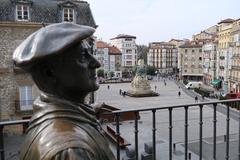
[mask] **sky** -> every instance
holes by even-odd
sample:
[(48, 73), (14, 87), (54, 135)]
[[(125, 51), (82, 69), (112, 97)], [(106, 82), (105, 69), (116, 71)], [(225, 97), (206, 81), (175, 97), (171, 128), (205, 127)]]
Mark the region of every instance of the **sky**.
[(240, 0), (86, 0), (90, 5), (95, 21), (98, 26), (95, 35), (104, 41), (108, 42), (119, 34), (126, 34), (136, 36), (136, 43), (148, 45), (149, 42), (153, 42), (168, 41), (173, 38), (176, 39), (185, 39), (183, 38), (191, 39), (192, 35), (196, 34), (209, 27), (215, 25), (222, 20), (228, 18), (236, 19), (240, 18)]

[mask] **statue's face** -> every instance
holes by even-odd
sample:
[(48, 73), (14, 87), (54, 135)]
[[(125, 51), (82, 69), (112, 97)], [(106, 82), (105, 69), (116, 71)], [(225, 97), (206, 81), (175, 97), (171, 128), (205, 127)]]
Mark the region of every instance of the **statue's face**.
[(68, 97), (71, 99), (76, 99), (92, 91), (93, 91), (97, 90), (99, 86), (96, 82), (96, 68), (100, 67), (100, 63), (94, 58), (92, 54), (91, 47), (87, 41), (81, 41), (83, 42), (79, 45), (73, 47), (67, 51), (61, 57), (60, 62), (58, 66), (55, 70), (56, 83), (60, 90), (61, 94), (60, 96), (63, 96)]

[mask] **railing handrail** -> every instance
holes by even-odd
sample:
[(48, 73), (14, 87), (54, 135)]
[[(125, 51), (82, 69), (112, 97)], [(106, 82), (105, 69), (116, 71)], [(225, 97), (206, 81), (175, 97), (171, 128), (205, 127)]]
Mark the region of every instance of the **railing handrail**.
[(171, 105), (160, 107), (154, 107), (139, 109), (129, 109), (119, 110), (111, 112), (107, 112), (103, 113), (101, 113), (105, 115), (105, 114), (109, 115), (110, 114), (117, 114), (129, 112), (141, 112), (146, 111), (159, 110), (163, 110), (171, 108), (182, 108), (186, 106), (191, 107), (199, 106), (200, 105), (204, 105), (202, 106), (207, 105), (223, 103), (238, 102), (240, 101), (240, 99), (232, 99), (230, 100), (224, 100), (210, 101), (206, 102), (192, 103), (188, 103), (180, 105)]
[(12, 125), (25, 124), (29, 123), (30, 119), (25, 119), (27, 120), (18, 120), (8, 121), (4, 121), (0, 122), (0, 127), (3, 127), (7, 125)]
[[(162, 110), (172, 108), (181, 108), (186, 106), (191, 107), (202, 105), (208, 105), (221, 103), (238, 102), (240, 101), (240, 99), (233, 99), (229, 100), (224, 100), (210, 101), (206, 102), (192, 103), (188, 103), (181, 105), (170, 105), (162, 107), (155, 107), (139, 109), (129, 109), (119, 110), (110, 112), (106, 112), (99, 114), (102, 115), (106, 115), (117, 114), (129, 112), (140, 112), (147, 111), (158, 110)], [(22, 120), (4, 121), (0, 122), (0, 127), (2, 126), (9, 125), (13, 125), (29, 123), (30, 119), (25, 119), (27, 120)]]

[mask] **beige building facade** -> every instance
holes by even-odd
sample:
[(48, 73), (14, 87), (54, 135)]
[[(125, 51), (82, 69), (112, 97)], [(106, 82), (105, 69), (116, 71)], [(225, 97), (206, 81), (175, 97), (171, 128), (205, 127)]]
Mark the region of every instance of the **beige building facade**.
[(149, 51), (147, 55), (147, 64), (151, 66), (153, 66), (158, 69), (159, 73), (165, 74), (169, 74), (176, 73), (177, 71), (178, 58), (177, 56), (178, 52), (176, 46), (170, 43), (164, 42), (153, 42), (149, 44)]
[(215, 40), (212, 41), (207, 43), (203, 45), (202, 49), (203, 69), (203, 82), (208, 85), (211, 85), (214, 80), (215, 80), (216, 83), (214, 87), (218, 88), (220, 84), (220, 80), (218, 83), (216, 75), (217, 52), (217, 43), (219, 43)]
[(229, 92), (228, 83), (228, 79), (230, 74), (231, 64), (232, 54), (232, 50), (230, 46), (231, 42), (231, 32), (233, 25), (234, 20), (232, 19), (225, 19), (218, 23), (219, 28), (218, 37), (218, 43), (217, 62), (217, 78), (221, 80), (222, 82), (222, 89), (223, 89), (225, 93)]
[(232, 53), (231, 66), (229, 80), (229, 91), (232, 92), (240, 92), (240, 18), (233, 23), (233, 26), (231, 32), (231, 45)]
[(189, 80), (202, 81), (203, 75), (203, 66), (202, 61), (203, 63), (202, 56), (202, 47), (204, 44), (204, 42), (202, 41), (190, 41), (181, 46), (179, 46), (179, 50), (181, 58), (181, 63), (182, 67), (179, 77), (184, 80)]

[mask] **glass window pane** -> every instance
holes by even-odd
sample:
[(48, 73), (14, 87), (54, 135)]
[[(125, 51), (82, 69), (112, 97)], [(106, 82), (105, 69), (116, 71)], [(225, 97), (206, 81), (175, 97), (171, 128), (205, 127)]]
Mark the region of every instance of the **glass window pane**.
[(28, 10), (28, 7), (27, 6), (23, 6), (23, 10), (26, 11)]
[(17, 10), (22, 10), (22, 6), (18, 5), (17, 8)]

